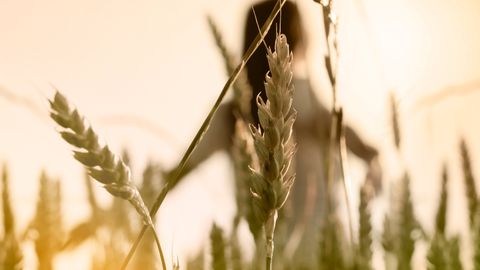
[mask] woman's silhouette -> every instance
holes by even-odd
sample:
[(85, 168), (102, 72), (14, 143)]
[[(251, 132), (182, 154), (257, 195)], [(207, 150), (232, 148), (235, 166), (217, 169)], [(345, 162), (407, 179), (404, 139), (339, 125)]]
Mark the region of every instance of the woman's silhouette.
[[(325, 181), (325, 166), (329, 139), (331, 120), (330, 111), (322, 105), (314, 94), (308, 80), (294, 75), (294, 108), (299, 112), (294, 126), (294, 134), (298, 148), (295, 157), (295, 168), (296, 178), (290, 199), (292, 203), (291, 212), (289, 223), (293, 224), (301, 220), (305, 223), (303, 228), (304, 234), (310, 237), (300, 237), (297, 246), (307, 249), (316, 243), (312, 235), (316, 235), (323, 210), (324, 201), (322, 201)], [(233, 102), (227, 102), (219, 108), (206, 134), (192, 155), (185, 169), (184, 174), (189, 172), (217, 151), (222, 150), (229, 151), (232, 145), (235, 123), (235, 106)], [(286, 35), (294, 56), (294, 62), (301, 63), (305, 55), (306, 45), (299, 11), (294, 3), (287, 1), (281, 12), (281, 26), (279, 17), (275, 20), (274, 25)], [(262, 45), (253, 55), (246, 65), (248, 80), (253, 90), (251, 104), (252, 124), (258, 125), (257, 107), (255, 100), (256, 96), (260, 94), (265, 101), (264, 84), (265, 76), (268, 71), (267, 52)], [(248, 12), (244, 36), (244, 53), (259, 31), (258, 25), (263, 25), (278, 0), (268, 0), (257, 4)], [(376, 149), (364, 142), (352, 128), (345, 126), (344, 131), (347, 148), (369, 166), (376, 161), (377, 153)], [(274, 26), (264, 39), (268, 47), (273, 48), (276, 34)], [(308, 261), (315, 258), (315, 253), (310, 248), (311, 258), (306, 253), (300, 257)], [(377, 173), (375, 186), (379, 186), (379, 171)]]

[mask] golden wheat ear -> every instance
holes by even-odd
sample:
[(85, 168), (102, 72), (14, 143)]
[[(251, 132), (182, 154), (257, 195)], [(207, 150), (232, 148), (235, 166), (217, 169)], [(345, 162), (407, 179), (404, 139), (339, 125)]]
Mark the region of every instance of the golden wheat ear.
[[(113, 153), (107, 145), (101, 146), (98, 136), (91, 126), (88, 126), (84, 117), (79, 113), (77, 109), (72, 109), (67, 100), (61, 93), (57, 91), (53, 99), (49, 101), (51, 109), (50, 117), (62, 128), (59, 132), (62, 138), (68, 143), (74, 147), (73, 154), (74, 158), (86, 167), (89, 175), (96, 180), (104, 185), (104, 188), (112, 195), (128, 201), (142, 218), (144, 223), (150, 227), (155, 232), (155, 227), (153, 223), (148, 210), (138, 190), (131, 180), (130, 169), (121, 158)], [(165, 262), (157, 234), (154, 233), (162, 262), (163, 269), (166, 269)]]
[(90, 176), (99, 182), (103, 184), (105, 189), (114, 196), (127, 200), (132, 204), (143, 219), (146, 224), (152, 224), (148, 211), (142, 200), (137, 189), (133, 184), (130, 177), (130, 170), (120, 157), (114, 154), (107, 145), (101, 146), (98, 136), (91, 127), (87, 127), (85, 117), (81, 116), (77, 109), (71, 109), (66, 98), (58, 91), (50, 102), (51, 110), (50, 117), (64, 129), (59, 131), (62, 138), (76, 149), (73, 153), (74, 158), (86, 167)]
[(23, 269), (24, 256), (21, 248), (21, 244), (16, 235), (15, 230), (15, 219), (14, 210), (11, 201), (11, 197), (9, 185), (9, 177), (7, 165), (3, 164), (1, 168), (1, 179), (0, 184), (3, 221), (3, 234), (0, 240), (0, 269), (11, 269), (16, 270)]
[(293, 75), (291, 67), (293, 57), (285, 35), (281, 34), (276, 37), (274, 52), (269, 49), (267, 56), (270, 71), (266, 76), (265, 88), (267, 97), (265, 101), (257, 95), (257, 103), (260, 126), (256, 127), (252, 125), (250, 127), (254, 142), (255, 151), (258, 156), (259, 169), (252, 169), (252, 181), (251, 191), (255, 213), (259, 221), (263, 224), (267, 242), (267, 256), (266, 261), (267, 269), (272, 269), (272, 262), (274, 245), (273, 240), (278, 210), (283, 206), (288, 197), (295, 178), (290, 166), (295, 150), (295, 144), (292, 136), (293, 124), (296, 118), (296, 110), (292, 107), (294, 87), (292, 81)]

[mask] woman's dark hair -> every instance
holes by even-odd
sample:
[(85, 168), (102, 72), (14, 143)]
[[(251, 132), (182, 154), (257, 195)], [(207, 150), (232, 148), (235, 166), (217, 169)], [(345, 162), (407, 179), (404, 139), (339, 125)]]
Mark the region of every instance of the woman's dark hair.
[[(257, 95), (260, 93), (263, 99), (266, 99), (264, 88), (265, 76), (269, 68), (266, 56), (267, 52), (265, 46), (260, 46), (252, 56), (250, 60), (247, 62), (246, 67), (248, 78), (253, 90), (251, 104), (252, 112), (252, 116), (255, 124), (258, 124), (258, 120), (256, 100)], [(259, 32), (259, 28), (264, 24), (278, 0), (267, 0), (253, 6), (253, 10), (249, 10), (246, 23), (245, 30), (243, 52), (245, 53), (248, 48)], [(281, 12), (281, 27), (282, 33), (286, 35), (292, 52), (301, 42), (303, 37), (302, 33), (302, 29), (299, 12), (297, 6), (288, 0), (284, 5)], [(279, 29), (280, 16), (277, 16), (272, 25), (272, 27), (265, 37), (265, 41), (268, 47), (273, 50), (276, 36), (276, 29)], [(256, 20), (258, 20), (258, 26)]]

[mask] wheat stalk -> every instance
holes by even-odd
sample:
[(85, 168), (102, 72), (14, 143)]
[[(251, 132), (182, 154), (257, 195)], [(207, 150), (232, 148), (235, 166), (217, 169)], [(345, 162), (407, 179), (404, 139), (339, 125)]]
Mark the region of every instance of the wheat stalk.
[[(162, 173), (160, 167), (153, 162), (149, 161), (144, 169), (143, 173), (142, 182), (140, 189), (140, 193), (144, 201), (147, 206), (151, 206), (155, 199), (156, 194), (160, 191), (162, 184)], [(158, 268), (156, 261), (156, 255), (153, 248), (155, 241), (153, 235), (147, 235), (143, 242), (141, 244), (139, 248), (139, 252), (134, 261), (133, 260), (134, 265), (133, 269), (153, 270)]]
[[(155, 231), (155, 227), (149, 214), (148, 210), (143, 201), (138, 190), (132, 182), (129, 168), (122, 160), (111, 151), (107, 145), (101, 146), (97, 135), (91, 127), (87, 127), (84, 117), (80, 115), (77, 109), (71, 109), (67, 100), (61, 93), (57, 91), (53, 99), (49, 101), (52, 112), (49, 116), (64, 129), (58, 132), (66, 142), (78, 149), (74, 151), (74, 158), (86, 167), (90, 176), (99, 182), (103, 184), (105, 189), (114, 196), (128, 201), (133, 205), (137, 212), (142, 218), (144, 223)], [(163, 269), (166, 269), (163, 253), (158, 238), (157, 244), (162, 262)]]
[[(274, 20), (287, 0), (279, 0), (262, 27), (260, 32), (251, 44), (243, 56), (241, 62), (234, 70), (225, 84), (209, 113), (203, 122), (183, 156), (172, 178), (167, 183), (157, 197), (154, 204), (150, 210), (150, 216), (155, 216), (162, 203), (170, 190), (177, 185), (187, 162), (203, 136), (207, 130), (215, 113), (218, 109), (229, 88), (235, 83), (245, 64), (248, 61), (259, 46), (269, 30)], [(122, 265), (122, 270), (126, 268), (148, 227), (145, 225), (140, 232), (137, 238), (130, 249)]]
[[(233, 85), (235, 110), (234, 114), (236, 118), (235, 131), (233, 139), (232, 156), (234, 161), (235, 171), (236, 197), (237, 201), (238, 213), (234, 223), (234, 230), (237, 227), (241, 217), (245, 217), (255, 238), (258, 236), (258, 225), (251, 211), (251, 205), (248, 194), (248, 188), (251, 176), (249, 172), (249, 167), (257, 167), (256, 157), (254, 155), (253, 142), (251, 137), (248, 132), (247, 121), (251, 120), (251, 113), (250, 102), (253, 91), (248, 81), (247, 74), (243, 71), (239, 75), (237, 80)], [(208, 23), (216, 44), (224, 60), (226, 71), (230, 74), (234, 69), (234, 58), (227, 48), (224, 42), (219, 29), (212, 17), (207, 16)]]
[(259, 160), (259, 170), (252, 169), (253, 174), (251, 191), (253, 196), (254, 208), (257, 217), (263, 225), (267, 242), (266, 251), (267, 269), (271, 269), (274, 244), (273, 239), (278, 211), (286, 201), (295, 178), (290, 171), (290, 166), (295, 150), (292, 135), (292, 129), (296, 116), (296, 112), (292, 105), (294, 88), (292, 82), (293, 73), (291, 69), (292, 55), (285, 35), (281, 34), (276, 36), (274, 53), (268, 48), (267, 55), (270, 71), (266, 76), (265, 88), (267, 97), (267, 101), (262, 100), (261, 96), (257, 96), (258, 112), (260, 127), (250, 126), (254, 142), (255, 149)]
[[(327, 176), (327, 195), (333, 194), (332, 187), (335, 176), (335, 171), (336, 151), (338, 154), (340, 166), (341, 177), (343, 184), (347, 209), (348, 225), (350, 236), (350, 240), (353, 241), (353, 226), (351, 206), (350, 200), (351, 194), (348, 187), (348, 161), (346, 143), (343, 132), (343, 110), (337, 103), (337, 80), (338, 62), (339, 54), (337, 38), (338, 26), (338, 19), (336, 14), (333, 9), (334, 5), (334, 0), (313, 0), (321, 5), (322, 9), (323, 22), (327, 52), (324, 58), (324, 63), (331, 86), (332, 94), (332, 100), (331, 119), (328, 151)], [(334, 199), (326, 199), (327, 204), (327, 208), (333, 208)]]

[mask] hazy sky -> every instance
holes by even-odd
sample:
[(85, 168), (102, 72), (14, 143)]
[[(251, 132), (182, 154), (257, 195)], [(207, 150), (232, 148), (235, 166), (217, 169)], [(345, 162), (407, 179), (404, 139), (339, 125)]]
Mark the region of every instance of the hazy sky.
[[(133, 152), (134, 170), (138, 176), (146, 159), (153, 158), (168, 167), (178, 160), (214, 101), (226, 79), (223, 63), (208, 30), (205, 16), (210, 13), (218, 23), (231, 50), (239, 53), (242, 36), (243, 17), (252, 1), (195, 0), (153, 1), (54, 1), (0, 0), (0, 87), (21, 96), (30, 98), (40, 109), (35, 113), (0, 96), (0, 162), (7, 162), (11, 170), (13, 198), (22, 229), (33, 215), (38, 179), (42, 167), (51, 175), (61, 178), (64, 192), (66, 222), (70, 226), (89, 213), (84, 198), (81, 168), (71, 157), (68, 146), (60, 140), (53, 123), (48, 120), (46, 98), (52, 96), (52, 84), (59, 88), (89, 119), (100, 134), (118, 152), (125, 146)], [(480, 82), (480, 2), (476, 0), (336, 0), (340, 20), (339, 33), (340, 54), (339, 89), (340, 100), (345, 109), (347, 121), (359, 130), (362, 135), (382, 150), (382, 159), (388, 182), (399, 174), (392, 151), (387, 98), (390, 91), (394, 91), (399, 100), (404, 142), (403, 161), (412, 173), (414, 197), (421, 220), (431, 226), (431, 207), (436, 206), (437, 187), (441, 162), (448, 162), (453, 179), (460, 180), (457, 150), (460, 134), (466, 137), (474, 157), (480, 156), (480, 131), (477, 122)], [(183, 260), (189, 239), (205, 239), (202, 229), (209, 227), (212, 217), (226, 228), (235, 210), (230, 185), (224, 183), (230, 181), (229, 164), (221, 153), (199, 169), (199, 173), (188, 179), (183, 189), (173, 192), (161, 210), (160, 217), (168, 217), (169, 223), (162, 222), (161, 230), (168, 250), (173, 248)], [(319, 6), (310, 1), (297, 1), (304, 13), (304, 24), (309, 37), (308, 69), (319, 97), (329, 105), (330, 94), (323, 67), (324, 46)], [(118, 126), (105, 118), (116, 115), (140, 117), (155, 124), (166, 133), (163, 137), (132, 126)], [(437, 93), (450, 86), (462, 93), (432, 104), (420, 105), (424, 97)], [(451, 185), (459, 208), (464, 209), (463, 185)], [(197, 231), (191, 228), (193, 211), (201, 219)], [(466, 217), (463, 211), (455, 211), (458, 229)], [(187, 228), (196, 235), (186, 238), (181, 236)], [(215, 209), (219, 201), (225, 202), (223, 209)], [(101, 196), (105, 192), (99, 188), (97, 193)], [(190, 200), (194, 194), (199, 201)]]

